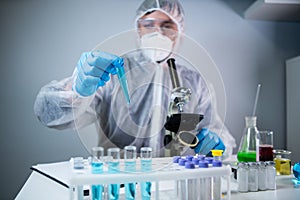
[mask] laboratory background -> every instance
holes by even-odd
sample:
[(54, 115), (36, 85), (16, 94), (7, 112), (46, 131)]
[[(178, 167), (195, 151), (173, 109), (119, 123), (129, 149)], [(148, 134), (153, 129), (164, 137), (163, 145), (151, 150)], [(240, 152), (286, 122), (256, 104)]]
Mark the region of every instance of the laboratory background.
[[(58, 80), (70, 76), (82, 52), (91, 50), (99, 43), (112, 36), (133, 28), (135, 12), (141, 0), (75, 0), (44, 1), (32, 0), (26, 1), (16, 0), (10, 1), (0, 1), (1, 51), (1, 80), (1, 133), (0, 144), (1, 162), (0, 168), (1, 180), (0, 199), (14, 199), (31, 173), (30, 166), (40, 163), (48, 163), (67, 160), (75, 156), (87, 157), (89, 154), (82, 144), (75, 130), (65, 130), (61, 131), (49, 129), (41, 124), (34, 114), (33, 107), (36, 96), (41, 87), (54, 79)], [(180, 0), (185, 11), (185, 33), (205, 48), (217, 66), (224, 83), (226, 98), (226, 110), (225, 123), (239, 145), (245, 125), (244, 118), (252, 113), (256, 93), (257, 85), (261, 83), (261, 89), (256, 111), (258, 128), (274, 130), (274, 148), (287, 149), (287, 96), (286, 60), (300, 56), (300, 21), (278, 20), (274, 19), (266, 20), (260, 15), (261, 19), (245, 18), (244, 13), (255, 0)], [(297, 104), (293, 110), (300, 110)], [(299, 141), (299, 135), (294, 138)], [(237, 153), (236, 147), (233, 153)], [(291, 152), (295, 154), (300, 152)]]

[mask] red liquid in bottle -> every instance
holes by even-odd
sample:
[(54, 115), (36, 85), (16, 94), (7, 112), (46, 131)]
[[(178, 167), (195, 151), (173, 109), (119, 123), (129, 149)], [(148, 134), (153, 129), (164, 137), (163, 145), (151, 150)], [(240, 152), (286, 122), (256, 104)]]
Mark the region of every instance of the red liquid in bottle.
[(273, 161), (273, 146), (271, 145), (260, 145), (259, 148), (259, 161)]

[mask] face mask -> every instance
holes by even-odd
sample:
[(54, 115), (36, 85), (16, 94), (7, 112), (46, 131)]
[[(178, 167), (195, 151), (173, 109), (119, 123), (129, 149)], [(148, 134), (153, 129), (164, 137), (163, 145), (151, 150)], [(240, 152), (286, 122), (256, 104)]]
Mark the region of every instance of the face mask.
[(141, 46), (144, 55), (148, 57), (152, 60), (157, 62), (161, 62), (165, 60), (165, 59), (169, 57), (172, 51), (173, 45), (173, 41), (169, 38), (166, 36), (165, 36), (158, 32), (154, 32), (143, 35), (141, 38), (141, 43), (140, 48)]

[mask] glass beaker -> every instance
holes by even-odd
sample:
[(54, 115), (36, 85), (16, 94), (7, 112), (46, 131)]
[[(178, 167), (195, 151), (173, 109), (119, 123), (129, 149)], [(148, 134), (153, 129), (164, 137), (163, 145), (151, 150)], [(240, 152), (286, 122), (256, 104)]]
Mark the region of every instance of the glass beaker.
[(290, 175), (291, 173), (291, 160), (290, 155), (291, 157), (291, 151), (283, 150), (273, 150), (274, 155), (274, 159), (276, 171), (277, 176), (278, 175)]
[(256, 126), (256, 116), (246, 116), (245, 118), (245, 122), (246, 126), (244, 130), (242, 138), (240, 144), (237, 156), (238, 161), (241, 162), (254, 162), (259, 160), (258, 156), (259, 136), (259, 132)]
[(273, 161), (273, 131), (267, 130), (263, 131), (259, 131), (260, 140), (259, 143), (259, 161)]

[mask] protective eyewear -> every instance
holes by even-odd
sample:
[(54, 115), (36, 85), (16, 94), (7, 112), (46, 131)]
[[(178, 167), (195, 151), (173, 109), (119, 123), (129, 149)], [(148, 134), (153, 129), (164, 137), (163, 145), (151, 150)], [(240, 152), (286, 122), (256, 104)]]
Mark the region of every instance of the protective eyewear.
[(147, 18), (143, 19), (139, 19), (138, 22), (138, 28), (148, 33), (154, 32), (158, 30), (162, 34), (168, 37), (173, 40), (174, 39), (177, 37), (178, 33), (177, 29), (177, 25), (171, 20), (162, 20), (151, 18)]

